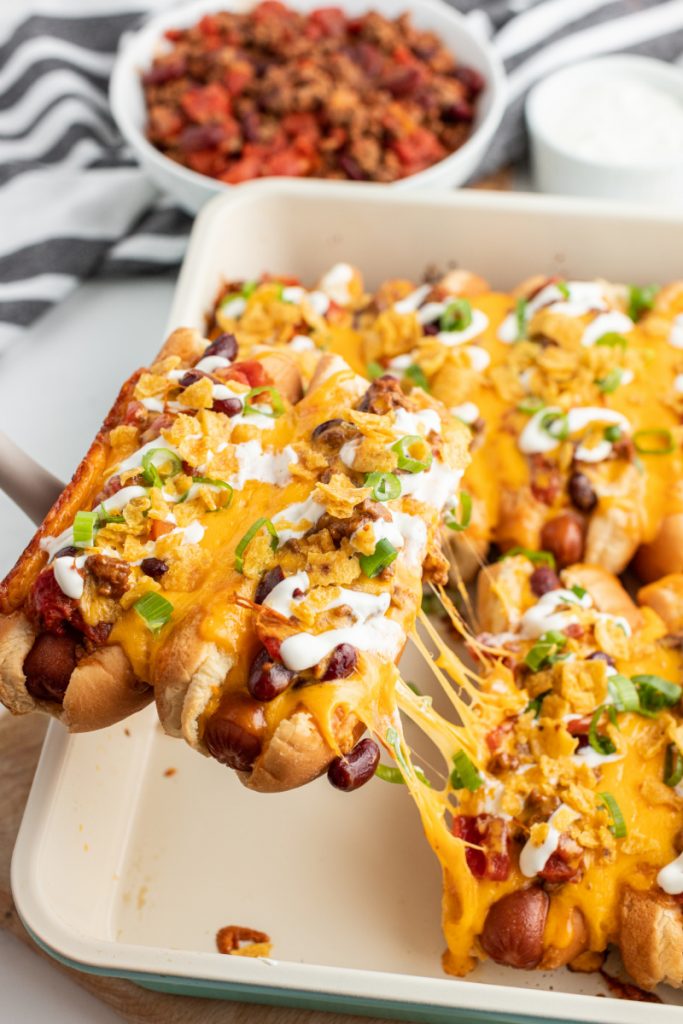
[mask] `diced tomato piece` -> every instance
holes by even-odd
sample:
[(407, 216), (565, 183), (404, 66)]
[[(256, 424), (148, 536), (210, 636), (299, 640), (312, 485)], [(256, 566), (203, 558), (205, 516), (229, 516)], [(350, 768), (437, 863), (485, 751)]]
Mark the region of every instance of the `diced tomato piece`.
[(205, 86), (199, 86), (189, 90), (180, 97), (180, 105), (188, 117), (197, 123), (202, 124), (212, 120), (218, 120), (228, 117), (231, 112), (230, 97), (225, 87), (216, 82), (212, 82)]
[(570, 718), (566, 723), (567, 731), (573, 736), (587, 736), (589, 732), (591, 721), (591, 716)]
[(147, 416), (147, 411), (144, 405), (139, 400), (132, 400), (127, 404), (125, 413), (123, 419), (123, 423), (127, 425), (138, 425), (146, 420)]
[(271, 384), (271, 380), (261, 363), (255, 360), (247, 360), (232, 364), (230, 367), (222, 368), (215, 374), (223, 380), (234, 380), (244, 384), (251, 388), (265, 386)]
[(346, 16), (343, 10), (338, 7), (317, 8), (309, 15), (309, 26), (313, 26), (319, 31), (321, 35), (326, 37), (343, 36), (346, 30)]
[(286, 6), (278, 0), (262, 0), (251, 12), (250, 17), (257, 21), (266, 21), (272, 18), (282, 18), (290, 16), (290, 12)]
[(252, 154), (241, 159), (233, 163), (229, 169), (220, 174), (220, 180), (230, 184), (236, 184), (259, 177), (261, 168), (261, 157)]
[(202, 35), (215, 35), (220, 33), (220, 26), (218, 20), (215, 15), (210, 14), (206, 14), (199, 20), (197, 27)]
[(311, 166), (311, 160), (300, 153), (294, 148), (289, 148), (270, 156), (264, 169), (264, 174), (275, 176), (304, 176), (310, 172)]
[(155, 519), (151, 521), (150, 534), (151, 540), (157, 540), (162, 536), (171, 532), (174, 528), (173, 524), (162, 520)]
[(281, 645), (281, 641), (279, 638), (266, 636), (267, 637), (261, 637), (261, 640), (268, 653), (269, 657), (275, 661), (280, 661), (281, 659), (280, 651)]
[(174, 107), (167, 104), (154, 104), (149, 108), (148, 135), (150, 140), (157, 143), (174, 139), (182, 130), (186, 122), (180, 112)]
[(224, 77), (226, 87), (231, 97), (239, 96), (252, 81), (254, 77), (254, 72), (253, 67), (249, 64), (244, 62), (230, 67)]
[(414, 55), (409, 48), (401, 44), (395, 48), (392, 54), (392, 58), (395, 63), (402, 65), (413, 65), (417, 63), (417, 61)]
[(548, 859), (544, 867), (539, 873), (539, 877), (550, 883), (563, 883), (577, 878), (581, 871), (583, 856), (582, 848), (568, 835), (562, 833), (556, 850)]
[(466, 848), (465, 856), (469, 869), (475, 878), (496, 881), (504, 881), (508, 877), (510, 869), (509, 840), (509, 831), (508, 824), (504, 819), (488, 814), (474, 815), (459, 815), (454, 817), (451, 830), (453, 835), (483, 849), (475, 849), (471, 846)]
[(494, 753), (499, 749), (505, 737), (513, 728), (516, 719), (511, 717), (505, 720), (486, 735), (486, 742), (490, 751)]
[(425, 168), (444, 157), (447, 152), (434, 133), (427, 129), (418, 128), (411, 133), (393, 142), (392, 147), (405, 169), (412, 173)]

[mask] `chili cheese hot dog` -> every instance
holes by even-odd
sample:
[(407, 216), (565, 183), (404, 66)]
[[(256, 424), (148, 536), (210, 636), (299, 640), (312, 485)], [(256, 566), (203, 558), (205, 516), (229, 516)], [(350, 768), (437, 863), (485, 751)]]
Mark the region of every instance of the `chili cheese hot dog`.
[(301, 785), (322, 774), (337, 757), (351, 755), (351, 763), (369, 751), (368, 744), (351, 754), (367, 725), (373, 724), (381, 709), (393, 708), (397, 661), (419, 608), (423, 575), (444, 583), (448, 567), (437, 546), (441, 510), (457, 490), (466, 459), (466, 431), (423, 391), (406, 397), (395, 378), (381, 378), (371, 384), (354, 374), (338, 356), (324, 357), (305, 397), (297, 405), (288, 441), (298, 455), (298, 466), (278, 488), (264, 487), (249, 500), (249, 513), (226, 512), (223, 534), (224, 570), (213, 594), (189, 607), (156, 655), (155, 686), (161, 720), (168, 732), (183, 736), (193, 747), (238, 771), (244, 784), (262, 791), (278, 791)]
[[(507, 966), (545, 969), (603, 953), (610, 942), (619, 946), (633, 980), (649, 989), (662, 980), (677, 986), (683, 984), (683, 918), (675, 897), (683, 892), (683, 871), (679, 849), (683, 797), (677, 787), (683, 775), (680, 732), (683, 659), (680, 650), (669, 643), (663, 622), (649, 607), (637, 608), (614, 576), (595, 566), (575, 565), (557, 576), (551, 568), (515, 555), (496, 564), (479, 575), (478, 612), (487, 645), (499, 648), (529, 703), (519, 712), (504, 718), (486, 738), (490, 756), (478, 773), (478, 783), (458, 790), (459, 807), (451, 824), (454, 835), (474, 845), (464, 857), (474, 882), (461, 930), (450, 921), (461, 945), (452, 945), (447, 959), (457, 974), (469, 966), (467, 957), (487, 956)], [(466, 888), (450, 880), (461, 897)]]
[[(152, 368), (136, 373), (126, 384), (78, 471), (0, 589), (0, 698), (14, 714), (40, 710), (59, 718), (74, 732), (104, 727), (142, 708), (152, 699), (151, 667), (157, 631), (177, 595), (181, 604), (209, 571), (210, 556), (197, 546), (209, 530), (210, 513), (222, 506), (249, 475), (249, 467), (233, 465), (234, 481), (228, 482), (228, 455), (234, 454), (233, 435), (258, 447), (277, 413), (301, 396), (300, 372), (284, 354), (265, 350), (248, 363), (236, 363), (237, 343), (226, 335), (209, 345), (196, 330), (175, 331)], [(200, 446), (211, 436), (225, 444), (222, 479), (212, 467), (212, 478), (182, 458), (172, 439), (179, 423), (190, 424)]]
[(562, 566), (583, 558), (617, 573), (622, 570), (640, 548), (637, 568), (646, 580), (681, 566), (667, 564), (668, 551), (679, 550), (681, 453), (678, 437), (680, 417), (680, 325), (683, 291), (677, 284), (658, 293), (597, 281), (563, 281), (551, 278), (532, 278), (510, 295), (491, 292), (480, 279), (460, 271), (460, 276), (415, 289), (408, 282), (387, 282), (361, 320), (365, 355), (385, 371), (417, 381), (471, 425), (473, 460), (465, 479), (463, 507), (452, 519), (452, 544), (461, 573), (468, 579), (475, 573), (491, 540), (504, 550), (514, 547), (551, 550)]

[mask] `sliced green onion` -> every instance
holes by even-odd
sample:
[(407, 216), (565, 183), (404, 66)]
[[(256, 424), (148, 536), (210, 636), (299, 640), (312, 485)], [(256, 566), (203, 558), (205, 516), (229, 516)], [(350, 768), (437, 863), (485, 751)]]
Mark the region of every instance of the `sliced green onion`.
[(638, 689), (639, 698), (641, 707), (646, 711), (656, 712), (665, 707), (671, 707), (678, 703), (683, 692), (683, 688), (679, 685), (671, 682), (659, 676), (651, 674), (633, 675), (632, 681)]
[(620, 347), (625, 350), (628, 346), (628, 341), (623, 335), (616, 332), (607, 332), (595, 341), (595, 346), (606, 347)]
[(616, 800), (612, 794), (608, 792), (600, 792), (598, 795), (605, 805), (610, 815), (612, 822), (610, 829), (615, 838), (624, 838), (627, 834), (627, 829), (623, 815)]
[(673, 787), (679, 783), (683, 777), (683, 756), (675, 743), (669, 743), (664, 758), (664, 776), (665, 784)]
[(107, 511), (102, 503), (97, 511), (97, 523), (98, 527), (114, 523), (121, 524), (125, 522), (124, 516), (120, 514), (113, 514)]
[(638, 692), (632, 680), (629, 678), (619, 674), (613, 674), (608, 679), (608, 689), (614, 700), (615, 707), (620, 711), (629, 712), (637, 712), (640, 708), (640, 701)]
[(366, 475), (363, 485), (372, 488), (372, 496), (374, 500), (384, 502), (398, 498), (401, 494), (401, 484), (399, 479), (395, 474), (387, 472), (373, 472)]
[(424, 372), (420, 366), (416, 364), (411, 364), (405, 371), (404, 376), (411, 380), (414, 385), (421, 388), (427, 392), (430, 390), (428, 380)]
[(134, 610), (143, 620), (152, 633), (158, 632), (166, 623), (173, 613), (173, 605), (160, 594), (150, 591), (137, 600), (133, 606)]
[(523, 298), (519, 298), (516, 302), (515, 309), (515, 316), (517, 328), (517, 340), (522, 340), (525, 336), (527, 324), (527, 310), (528, 304), (527, 300)]
[(374, 551), (371, 555), (359, 555), (359, 563), (362, 571), (369, 578), (373, 578), (390, 565), (396, 558), (398, 554), (397, 550), (386, 538), (382, 538), (377, 544)]
[(471, 325), (472, 321), (472, 308), (470, 303), (467, 299), (459, 298), (450, 302), (441, 317), (439, 323), (440, 330), (445, 332), (462, 331)]
[(567, 414), (554, 411), (550, 411), (540, 418), (539, 428), (555, 440), (565, 441), (569, 436), (569, 423)]
[(242, 538), (238, 544), (235, 551), (235, 567), (238, 572), (243, 573), (244, 561), (244, 555), (248, 546), (257, 533), (263, 528), (266, 528), (272, 538), (270, 544), (273, 551), (277, 550), (279, 540), (277, 531), (271, 520), (265, 517), (261, 517), (254, 522)]
[(472, 516), (473, 503), (470, 494), (464, 491), (459, 491), (459, 499), (461, 514), (460, 521), (456, 517), (454, 508), (450, 510), (449, 516), (444, 521), (446, 526), (450, 529), (459, 532), (466, 530), (470, 524)]
[(556, 288), (558, 289), (565, 300), (570, 300), (570, 290), (566, 282), (567, 281), (559, 281), (555, 283)]
[(660, 429), (655, 428), (636, 431), (633, 436), (634, 445), (639, 454), (658, 455), (666, 455), (672, 453), (675, 449), (675, 444), (672, 432), (667, 429)]
[(410, 453), (410, 448), (417, 443), (426, 446), (425, 439), (417, 435), (406, 435), (390, 447), (398, 456), (397, 463), (399, 469), (412, 473), (416, 473), (428, 470), (432, 463), (433, 457), (431, 451), (427, 451), (425, 459), (417, 459), (412, 457)]
[[(376, 770), (376, 776), (382, 780), (394, 784), (405, 784), (405, 780), (402, 773), (398, 767), (379, 764)], [(414, 767), (415, 774), (419, 781), (431, 788), (431, 784), (420, 767)]]
[(424, 613), (430, 615), (438, 615), (443, 613), (443, 609), (440, 600), (435, 593), (423, 593), (421, 604), (421, 608)]
[[(147, 486), (161, 488), (165, 479), (169, 479), (182, 472), (182, 461), (175, 453), (166, 448), (154, 448), (147, 451), (142, 459), (143, 478)], [(170, 462), (172, 469), (163, 478), (159, 472), (159, 466)]]
[(80, 511), (76, 513), (73, 525), (73, 544), (78, 547), (85, 547), (92, 546), (98, 517), (97, 511)]
[(523, 555), (535, 565), (545, 565), (555, 570), (556, 564), (555, 557), (551, 552), (542, 550), (536, 551), (520, 546), (514, 546), (501, 555), (500, 560), (517, 555)]
[[(285, 410), (283, 400), (278, 390), (271, 386), (267, 385), (250, 389), (244, 397), (243, 415), (258, 414), (273, 418), (278, 418), (284, 414)], [(271, 401), (271, 412), (261, 407), (257, 408), (252, 405), (250, 400), (262, 394), (269, 394)]]
[(612, 723), (616, 724), (616, 710), (613, 705), (602, 704), (598, 707), (593, 714), (591, 720), (588, 737), (591, 747), (597, 752), (602, 755), (609, 755), (615, 753), (617, 748), (609, 736), (598, 733), (597, 729), (600, 721), (604, 713), (607, 713)]
[(451, 773), (450, 779), (451, 785), (454, 789), (466, 789), (473, 793), (483, 785), (483, 780), (476, 768), (464, 750), (460, 749), (453, 757), (453, 761), (454, 767)]
[(530, 700), (525, 708), (523, 713), (534, 712), (534, 718), (538, 718), (542, 707), (542, 704), (545, 698), (553, 692), (549, 688)]
[(683, 778), (683, 756), (675, 743), (670, 743), (667, 747), (665, 752), (664, 773), (664, 783), (671, 788), (675, 787)]
[(532, 415), (540, 411), (544, 407), (545, 403), (543, 399), (537, 396), (530, 395), (519, 402), (516, 407), (518, 411), (528, 415)]
[(617, 425), (609, 425), (604, 430), (603, 435), (606, 440), (612, 443), (618, 442), (622, 435), (622, 429)]
[(406, 681), (406, 685), (418, 696), (423, 696), (419, 688), (415, 683), (410, 681)]
[(633, 321), (638, 320), (643, 313), (652, 309), (660, 286), (653, 284), (645, 286), (639, 287), (632, 284), (629, 288), (629, 294), (628, 315)]
[(566, 645), (567, 639), (565, 635), (557, 631), (549, 631), (544, 633), (529, 651), (523, 661), (534, 673), (542, 668), (550, 667), (557, 659), (558, 652)]
[(370, 380), (376, 379), (384, 375), (386, 371), (384, 367), (377, 362), (372, 362), (367, 365), (367, 375)]
[(579, 585), (572, 585), (570, 589), (581, 601), (586, 595), (588, 591), (583, 587)]
[(621, 384), (623, 374), (620, 368), (616, 367), (611, 370), (603, 377), (596, 380), (596, 384), (599, 390), (605, 394), (610, 394), (617, 390)]
[(255, 292), (258, 286), (259, 281), (253, 279), (244, 283), (240, 292), (241, 296), (247, 299)]

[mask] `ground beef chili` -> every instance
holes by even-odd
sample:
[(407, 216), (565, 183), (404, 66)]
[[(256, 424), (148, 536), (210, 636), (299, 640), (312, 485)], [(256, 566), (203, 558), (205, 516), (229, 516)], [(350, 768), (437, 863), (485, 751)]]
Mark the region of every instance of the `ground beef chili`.
[(340, 8), (327, 7), (303, 15), (274, 0), (265, 0), (246, 14), (223, 12), (207, 15), (190, 28), (167, 31), (166, 47), (143, 77), (147, 114), (147, 136), (152, 144), (173, 160), (203, 174), (231, 183), (269, 175), (303, 176), (390, 182), (424, 170), (460, 147), (471, 133), (477, 98), (485, 83), (479, 72), (459, 64), (435, 34), (415, 29), (408, 14), (390, 20), (375, 12), (349, 19)]

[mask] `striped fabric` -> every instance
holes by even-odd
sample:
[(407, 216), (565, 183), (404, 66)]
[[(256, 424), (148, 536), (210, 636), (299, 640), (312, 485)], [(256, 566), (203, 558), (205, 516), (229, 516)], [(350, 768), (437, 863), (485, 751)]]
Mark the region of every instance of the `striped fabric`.
[[(119, 40), (125, 32), (135, 29), (148, 13), (169, 5), (167, 0), (5, 0), (0, 6), (0, 222), (4, 227), (0, 241), (0, 350), (84, 279), (99, 274), (163, 273), (174, 270), (182, 257), (191, 219), (157, 193), (137, 166), (118, 135), (108, 109), (107, 85)], [(564, 64), (601, 53), (624, 51), (651, 54), (671, 61), (683, 53), (683, 0), (493, 0), (481, 5), (468, 0), (449, 0), (496, 44), (509, 74), (510, 103), (504, 123), (479, 171), (486, 174), (524, 156), (523, 103), (528, 89), (540, 78)]]

